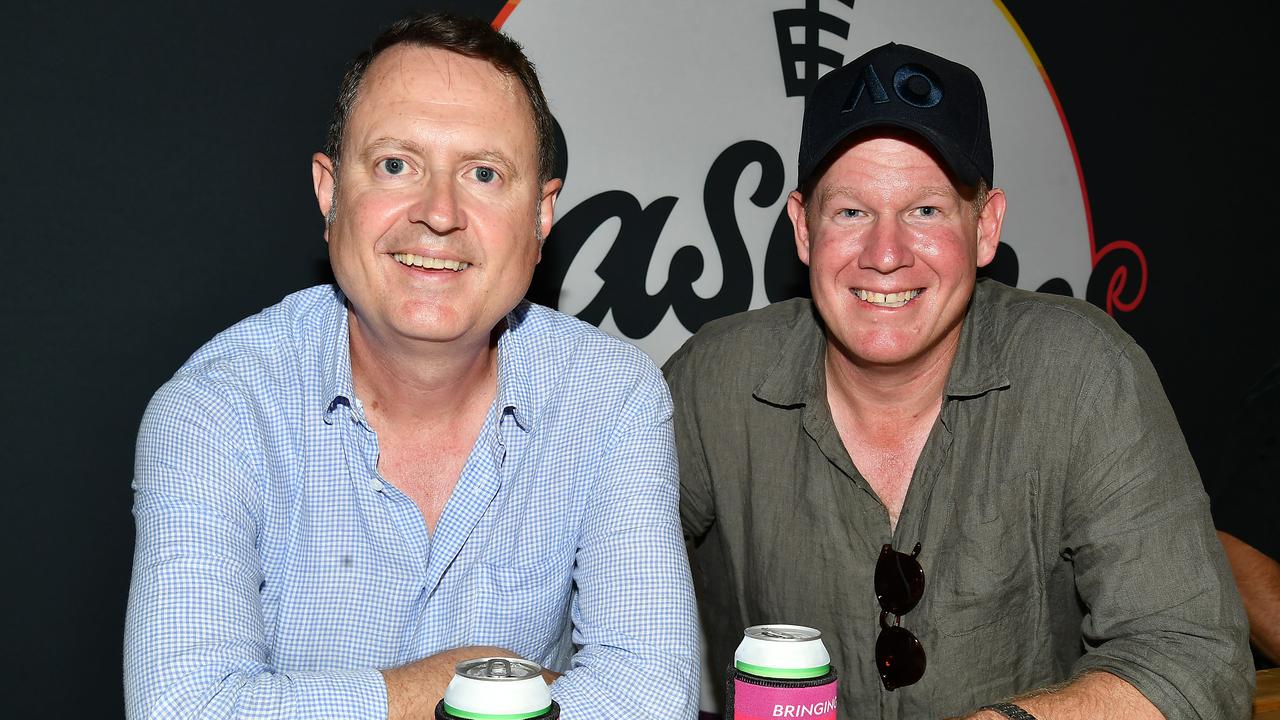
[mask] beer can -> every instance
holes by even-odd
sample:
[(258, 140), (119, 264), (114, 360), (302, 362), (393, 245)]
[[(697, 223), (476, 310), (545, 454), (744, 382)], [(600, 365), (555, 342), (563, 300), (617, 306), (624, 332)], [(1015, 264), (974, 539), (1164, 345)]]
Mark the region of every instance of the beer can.
[(818, 629), (796, 625), (774, 624), (747, 627), (735, 653), (727, 684), (727, 720), (752, 720), (770, 717), (800, 717), (835, 720), (837, 716), (837, 677)]
[(560, 717), (559, 705), (552, 701), (549, 689), (542, 675), (542, 667), (536, 663), (518, 658), (485, 657), (462, 661), (455, 666), (455, 673), (435, 711), (435, 720), (554, 720)]
[(735, 668), (759, 677), (797, 679), (820, 677), (830, 671), (830, 656), (821, 639), (821, 633), (817, 629), (802, 626), (777, 624), (752, 626), (745, 629), (743, 639), (735, 652)]

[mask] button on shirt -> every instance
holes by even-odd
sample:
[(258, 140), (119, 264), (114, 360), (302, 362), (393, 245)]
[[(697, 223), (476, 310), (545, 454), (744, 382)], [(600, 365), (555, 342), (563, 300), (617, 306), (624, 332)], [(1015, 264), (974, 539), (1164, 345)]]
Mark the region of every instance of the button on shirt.
[[(918, 459), (897, 526), (848, 455), (826, 401), (823, 331), (810, 301), (794, 300), (708, 324), (667, 362), (666, 370), (675, 401), (684, 529), (697, 548), (697, 573), (712, 667), (727, 667), (744, 626), (765, 622), (809, 625), (820, 629), (840, 676), (840, 718), (946, 718), (1093, 670), (1109, 671), (1137, 687), (1169, 718), (1247, 718), (1253, 677), (1243, 611), (1207, 512), (1205, 493), (1156, 374), (1144, 353), (1107, 316), (1083, 301), (1040, 295), (982, 280), (974, 291), (937, 419)], [(883, 543), (909, 553), (918, 541), (925, 579), (923, 599), (899, 620), (923, 645), (928, 663), (920, 682), (889, 692), (882, 687), (873, 658), (881, 614), (872, 576)]]
[(570, 317), (530, 303), (513, 310), (498, 343), (498, 394), (433, 534), (413, 501), (378, 475), (378, 437), (365, 418), (352, 384), (344, 297), (329, 285), (304, 290), (221, 334), (194, 355), (154, 397), (140, 428), (134, 480), (137, 539), (125, 637), (125, 695), (129, 717), (385, 718), (386, 687), (379, 671), (458, 646), (498, 645), (565, 674), (550, 689), (569, 718), (687, 718), (695, 713), (698, 693), (697, 630), (688, 565), (677, 516), (678, 495), (669, 396), (658, 369), (639, 350)]

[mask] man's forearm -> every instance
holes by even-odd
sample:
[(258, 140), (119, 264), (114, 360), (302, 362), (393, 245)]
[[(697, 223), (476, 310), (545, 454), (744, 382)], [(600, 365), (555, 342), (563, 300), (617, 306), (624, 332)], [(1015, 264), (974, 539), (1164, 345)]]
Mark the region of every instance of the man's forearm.
[(1256, 647), (1273, 662), (1280, 662), (1280, 563), (1246, 543), (1223, 531), (1218, 531), (1218, 536), (1224, 548), (1249, 619), (1250, 637)]
[[(1106, 672), (1090, 672), (1067, 684), (1010, 700), (1039, 720), (1094, 720), (1099, 717), (1116, 720), (1162, 720), (1164, 716), (1142, 693), (1121, 678)], [(1007, 720), (1006, 716), (993, 710), (983, 710), (967, 716), (966, 720)]]

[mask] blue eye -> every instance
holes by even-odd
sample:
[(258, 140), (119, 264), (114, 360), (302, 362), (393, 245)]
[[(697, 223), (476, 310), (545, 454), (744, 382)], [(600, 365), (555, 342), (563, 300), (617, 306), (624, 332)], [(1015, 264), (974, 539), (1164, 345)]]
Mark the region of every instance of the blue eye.
[(937, 215), (939, 212), (938, 208), (930, 206), (926, 206), (919, 209), (922, 216), (927, 217), (931, 217)]
[(382, 161), (383, 170), (389, 174), (394, 175), (400, 174), (405, 170), (406, 166), (405, 162), (399, 158), (389, 158)]
[(473, 172), (476, 179), (482, 183), (492, 183), (496, 178), (496, 172), (491, 168), (482, 166), (476, 168)]

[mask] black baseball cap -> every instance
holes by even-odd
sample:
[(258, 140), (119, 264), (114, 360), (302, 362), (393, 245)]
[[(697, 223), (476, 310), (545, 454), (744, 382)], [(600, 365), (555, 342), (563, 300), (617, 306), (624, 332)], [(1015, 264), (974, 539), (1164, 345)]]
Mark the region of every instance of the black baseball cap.
[(987, 105), (983, 88), (978, 76), (968, 67), (911, 46), (890, 43), (874, 49), (819, 79), (809, 97), (805, 109), (799, 155), (799, 184), (802, 188), (831, 152), (854, 132), (875, 127), (894, 127), (909, 130), (921, 136), (937, 151), (954, 177), (972, 187), (981, 179), (993, 187), (993, 161)]

